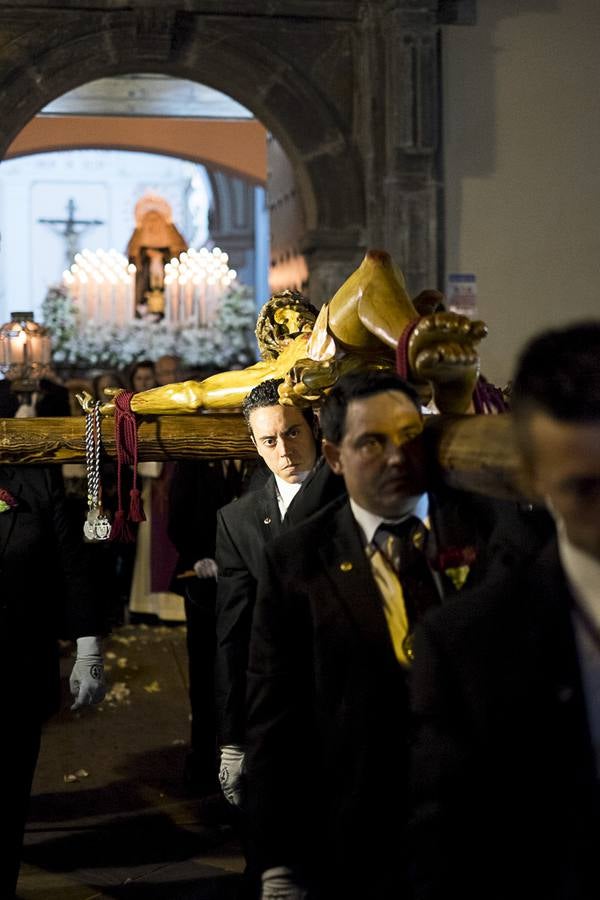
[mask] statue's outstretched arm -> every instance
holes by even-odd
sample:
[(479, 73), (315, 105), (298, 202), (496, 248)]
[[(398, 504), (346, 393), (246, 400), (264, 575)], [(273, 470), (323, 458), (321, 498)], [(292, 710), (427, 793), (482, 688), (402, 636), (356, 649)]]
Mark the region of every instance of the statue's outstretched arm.
[[(212, 409), (232, 409), (240, 407), (247, 394), (258, 384), (269, 378), (283, 378), (297, 362), (305, 357), (309, 334), (303, 333), (290, 342), (276, 359), (264, 360), (244, 369), (224, 372), (213, 375), (199, 382), (191, 380), (162, 386), (134, 394), (130, 403), (132, 411), (140, 415), (161, 415), (196, 412), (199, 408)], [(93, 398), (86, 394), (78, 398), (85, 412), (90, 411)], [(109, 401), (100, 406), (100, 412), (105, 415), (114, 413), (114, 403)], [(109, 396), (114, 396), (115, 390), (108, 389), (105, 393)]]

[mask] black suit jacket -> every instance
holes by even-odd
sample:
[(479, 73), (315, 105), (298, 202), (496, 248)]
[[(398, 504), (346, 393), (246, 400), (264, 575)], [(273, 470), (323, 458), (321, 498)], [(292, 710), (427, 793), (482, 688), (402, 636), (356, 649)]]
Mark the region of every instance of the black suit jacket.
[(484, 593), (479, 591), (426, 617), (415, 642), (416, 659), (412, 675), (412, 701), (417, 728), (413, 773), (414, 808), (411, 844), (414, 852), (416, 897), (421, 900), (459, 895), (466, 898), (543, 898), (547, 900), (588, 900), (597, 895), (597, 852), (599, 833), (597, 779), (590, 741), (571, 616), (571, 599), (553, 541), (534, 563), (516, 569)]
[[(248, 755), (249, 816), (255, 827), (256, 851), (263, 868), (282, 865), (310, 869), (329, 897), (401, 897), (406, 806), (409, 731), (406, 674), (395, 657), (381, 602), (350, 506), (347, 500), (338, 501), (265, 548), (252, 631), (248, 677)], [(484, 577), (486, 552), (498, 559), (499, 533), (518, 524), (517, 507), (448, 491), (431, 501), (430, 520), (441, 547), (468, 544), (476, 548), (478, 560), (471, 577)], [(450, 580), (445, 579), (445, 593), (455, 593)], [(504, 547), (505, 563), (512, 552)]]
[(86, 554), (82, 538), (74, 529), (65, 510), (64, 492), (60, 472), (56, 467), (1, 466), (0, 485), (17, 500), (17, 507), (0, 515), (0, 668), (5, 689), (5, 701), (27, 710), (29, 714), (43, 718), (56, 708), (58, 698), (58, 637), (76, 637), (103, 633), (105, 626), (104, 615), (89, 576)]
[(217, 631), (216, 676), (217, 731), (220, 745), (245, 743), (245, 718), (246, 674), (252, 615), (256, 596), (256, 586), (266, 544), (283, 532), (324, 506), (344, 489), (343, 481), (332, 473), (321, 458), (290, 505), (282, 523), (277, 500), (275, 479), (271, 474), (264, 486), (225, 506), (217, 515), (216, 559), (219, 572), (217, 587)]

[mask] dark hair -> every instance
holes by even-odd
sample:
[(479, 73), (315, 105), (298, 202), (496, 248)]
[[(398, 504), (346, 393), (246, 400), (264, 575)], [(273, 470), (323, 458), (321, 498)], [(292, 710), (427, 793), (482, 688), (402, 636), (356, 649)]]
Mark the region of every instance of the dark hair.
[[(242, 407), (242, 411), (250, 433), (252, 433), (250, 422), (250, 414), (255, 409), (279, 405), (280, 401), (278, 390), (279, 385), (283, 383), (283, 379), (267, 379), (256, 386), (252, 389), (243, 402)], [(315, 420), (314, 412), (311, 407), (300, 409), (311, 429)]]
[(568, 421), (587, 421), (600, 420), (600, 321), (590, 321), (575, 324), (562, 329), (547, 331), (530, 341), (520, 356), (511, 394), (511, 407), (518, 424), (523, 423), (535, 407), (557, 419)]
[(398, 391), (406, 395), (420, 413), (421, 407), (418, 395), (414, 388), (399, 376), (391, 372), (377, 371), (366, 371), (368, 372), (350, 374), (341, 378), (328, 396), (320, 412), (320, 423), (324, 438), (335, 444), (339, 444), (344, 436), (347, 409), (350, 402), (377, 394), (390, 391)]
[(155, 368), (153, 360), (142, 360), (134, 363), (129, 371), (129, 381), (131, 386), (133, 386), (133, 380), (135, 375), (139, 370), (143, 368), (147, 368), (152, 370), (153, 374), (155, 374)]
[(94, 376), (92, 383), (93, 395), (97, 400), (106, 401), (104, 395), (100, 396), (99, 390), (101, 381), (104, 379), (109, 379), (113, 382), (106, 387), (116, 387), (125, 389), (125, 385), (119, 373), (113, 369), (100, 372)]

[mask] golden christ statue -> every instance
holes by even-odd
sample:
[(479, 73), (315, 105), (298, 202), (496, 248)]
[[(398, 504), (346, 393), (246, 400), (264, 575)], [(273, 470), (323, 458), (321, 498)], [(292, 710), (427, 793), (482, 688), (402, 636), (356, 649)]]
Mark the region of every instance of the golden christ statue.
[[(135, 394), (131, 399), (131, 410), (139, 415), (152, 414), (193, 413), (200, 409), (237, 409), (251, 389), (266, 379), (285, 379), (279, 391), (282, 402), (297, 405), (317, 403), (342, 374), (361, 368), (395, 369), (398, 342), (412, 326), (406, 346), (408, 377), (426, 395), (432, 395), (438, 410), (447, 413), (462, 413), (470, 411), (473, 391), (479, 372), (478, 342), (488, 333), (485, 324), (450, 312), (439, 312), (420, 317), (406, 290), (403, 276), (385, 251), (369, 250), (360, 265), (319, 313), (302, 294), (290, 291), (274, 295), (263, 307), (258, 317), (256, 331), (261, 360), (248, 368), (215, 374), (200, 382), (189, 381), (163, 386)], [(105, 415), (114, 408), (111, 402), (100, 408)], [(85, 410), (91, 399), (85, 396), (80, 399)]]

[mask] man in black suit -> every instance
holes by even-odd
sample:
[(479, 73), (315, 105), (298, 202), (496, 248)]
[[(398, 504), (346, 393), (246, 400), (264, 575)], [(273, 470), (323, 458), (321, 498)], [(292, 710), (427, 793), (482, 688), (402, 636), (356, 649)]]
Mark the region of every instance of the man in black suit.
[(3, 841), (0, 856), (0, 896), (7, 899), (14, 897), (28, 800), (39, 749), (42, 722), (59, 707), (59, 670), (58, 637), (77, 638), (77, 658), (70, 679), (71, 691), (74, 697), (73, 709), (103, 700), (105, 690), (100, 637), (104, 630), (104, 619), (98, 598), (91, 587), (81, 537), (73, 533), (66, 511), (61, 477), (58, 468), (0, 465), (0, 681), (3, 686), (2, 714), (5, 730), (0, 751), (0, 761), (4, 775), (0, 819)]
[(547, 900), (590, 900), (597, 895), (597, 851), (599, 840), (598, 778), (600, 754), (600, 323), (593, 322), (543, 334), (525, 348), (512, 391), (517, 439), (536, 494), (543, 497), (557, 524), (557, 533), (534, 561), (514, 569), (485, 592), (480, 591), (429, 616), (417, 638), (412, 695), (418, 733), (414, 751), (414, 810), (415, 892), (418, 900), (436, 900), (456, 895), (467, 899), (543, 898)]
[(229, 504), (219, 511), (217, 518), (216, 561), (218, 573), (217, 592), (216, 700), (217, 706), (217, 731), (221, 753), (220, 781), (225, 796), (235, 807), (242, 804), (246, 716), (246, 674), (252, 615), (255, 601), (257, 579), (266, 544), (288, 527), (308, 516), (343, 490), (341, 480), (334, 477), (319, 458), (316, 440), (318, 429), (312, 410), (280, 405), (278, 387), (283, 382), (269, 379), (253, 389), (244, 402), (243, 411), (256, 450), (269, 471), (268, 479), (260, 488)]
[(186, 619), (186, 638), (188, 654), (189, 693), (191, 715), (190, 750), (186, 759), (184, 777), (187, 788), (199, 795), (209, 795), (219, 791), (215, 707), (215, 678), (217, 566), (215, 560), (216, 527), (218, 510), (242, 494), (250, 478), (254, 462), (230, 460), (181, 461), (177, 463), (170, 487), (169, 504), (168, 535), (179, 553), (170, 589), (184, 595)]
[(407, 673), (412, 657), (412, 628), (424, 609), (453, 594), (483, 571), (498, 525), (498, 507), (504, 507), (505, 525), (519, 517), (510, 504), (492, 504), (450, 491), (428, 494), (418, 441), (423, 427), (418, 397), (407, 383), (393, 374), (371, 373), (341, 378), (322, 407), (323, 452), (331, 468), (344, 478), (349, 497), (339, 500), (265, 548), (253, 624), (248, 674), (248, 764), (249, 816), (255, 833), (257, 858), (263, 870), (263, 898), (323, 897), (328, 898), (398, 898), (406, 891), (403, 826), (407, 807), (408, 739), (409, 735)]

